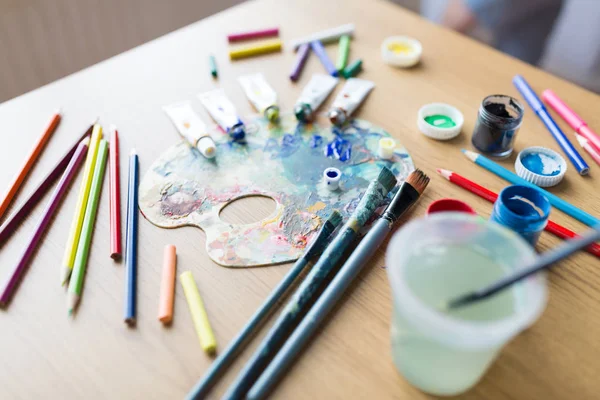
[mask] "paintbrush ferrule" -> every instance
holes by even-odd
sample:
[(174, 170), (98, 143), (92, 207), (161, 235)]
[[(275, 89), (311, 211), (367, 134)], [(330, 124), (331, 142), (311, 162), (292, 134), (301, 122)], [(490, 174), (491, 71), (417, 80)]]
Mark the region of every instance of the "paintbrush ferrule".
[(390, 224), (394, 224), (418, 199), (420, 195), (418, 191), (414, 187), (405, 181), (400, 187), (383, 213), (382, 218), (387, 220)]

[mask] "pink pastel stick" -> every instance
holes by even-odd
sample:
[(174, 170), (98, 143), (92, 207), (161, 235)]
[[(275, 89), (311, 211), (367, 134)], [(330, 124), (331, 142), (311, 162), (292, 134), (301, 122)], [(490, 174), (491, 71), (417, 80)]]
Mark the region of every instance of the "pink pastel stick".
[(228, 42), (235, 42), (248, 40), (260, 38), (278, 36), (279, 34), (279, 28), (270, 28), (268, 29), (231, 34), (227, 36)]
[(542, 96), (544, 100), (547, 103), (579, 134), (588, 140), (590, 144), (594, 146), (600, 152), (600, 137), (588, 127), (586, 123), (551, 90), (548, 89), (543, 92)]

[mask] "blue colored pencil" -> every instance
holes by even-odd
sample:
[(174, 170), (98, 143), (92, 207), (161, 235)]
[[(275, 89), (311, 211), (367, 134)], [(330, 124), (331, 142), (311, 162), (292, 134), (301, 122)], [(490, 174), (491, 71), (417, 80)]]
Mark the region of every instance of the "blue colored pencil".
[(138, 212), (138, 168), (139, 170), (138, 157), (135, 150), (132, 148), (129, 163), (128, 197), (127, 208), (126, 243), (125, 263), (126, 265), (126, 295), (125, 314), (124, 319), (127, 324), (131, 326), (135, 325), (136, 321), (137, 261)]
[(513, 83), (535, 113), (541, 120), (577, 170), (580, 175), (587, 175), (589, 171), (589, 166), (565, 135), (548, 112), (545, 106), (533, 90), (522, 76), (516, 75), (513, 79)]
[(364, 266), (385, 240), (393, 228), (396, 221), (417, 201), (429, 182), (429, 178), (418, 169), (410, 174), (406, 182), (402, 184), (383, 214), (373, 225), (369, 231), (304, 318), (250, 390), (246, 398), (252, 400), (265, 398), (279, 379), (286, 371), (296, 356), (320, 326), (323, 321), (342, 297), (345, 291), (356, 277)]
[(335, 66), (327, 54), (324, 47), (320, 41), (314, 41), (310, 43), (310, 45), (312, 50), (318, 57), (322, 64), (330, 75), (337, 77), (339, 73)]
[(210, 368), (202, 378), (187, 395), (186, 399), (205, 399), (209, 391), (225, 368), (231, 363), (245, 342), (253, 333), (279, 300), (289, 288), (305, 267), (312, 259), (319, 256), (330, 241), (331, 234), (342, 221), (342, 215), (336, 210), (334, 210), (315, 237), (304, 253), (297, 261), (279, 284), (271, 293), (262, 305), (255, 313), (250, 320), (232, 341), (227, 348), (212, 364)]
[(574, 218), (589, 226), (595, 226), (600, 224), (600, 220), (553, 194), (527, 181), (480, 154), (463, 149), (461, 150), (465, 155), (465, 156), (478, 165), (482, 167), (513, 184), (528, 186), (540, 190), (549, 200), (553, 206)]
[(325, 285), (328, 277), (335, 273), (335, 269), (344, 252), (350, 247), (356, 238), (361, 227), (365, 225), (390, 190), (394, 187), (396, 180), (392, 172), (384, 167), (378, 177), (370, 184), (353, 213), (311, 270), (264, 339), (227, 392), (223, 399), (235, 400), (242, 399), (258, 377), (301, 319), (302, 315), (316, 299), (318, 294)]

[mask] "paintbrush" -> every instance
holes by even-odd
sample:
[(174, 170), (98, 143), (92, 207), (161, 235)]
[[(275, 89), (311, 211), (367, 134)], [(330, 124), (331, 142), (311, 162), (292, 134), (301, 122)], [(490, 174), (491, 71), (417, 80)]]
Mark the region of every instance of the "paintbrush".
[(342, 221), (342, 215), (335, 209), (330, 215), (304, 253), (296, 262), (283, 279), (229, 345), (225, 351), (214, 361), (210, 368), (203, 377), (192, 389), (187, 396), (188, 399), (198, 399), (205, 398), (208, 393), (219, 377), (224, 371), (233, 361), (246, 342), (259, 327), (264, 318), (272, 311), (278, 301), (289, 288), (305, 267), (310, 261), (321, 254), (329, 242), (332, 234)]
[(359, 231), (373, 215), (379, 205), (396, 183), (396, 179), (391, 171), (384, 167), (377, 178), (371, 182), (356, 209), (311, 270), (264, 339), (222, 399), (242, 399), (247, 392), (295, 327), (301, 320), (303, 314), (316, 299), (326, 282), (328, 277), (334, 272), (335, 268), (343, 254), (353, 243)]
[(458, 297), (451, 300), (445, 305), (444, 310), (452, 309), (464, 306), (487, 298), (492, 296), (529, 276), (545, 269), (549, 269), (553, 264), (561, 260), (586, 247), (600, 239), (600, 224), (593, 229), (589, 230), (578, 238), (566, 241), (561, 245), (550, 251), (544, 253), (538, 257), (528, 265), (512, 274), (500, 279), (486, 287)]
[(415, 170), (410, 174), (394, 196), (382, 215), (375, 223), (341, 268), (334, 278), (291, 335), (248, 393), (247, 399), (260, 399), (266, 397), (278, 380), (289, 368), (292, 362), (322, 323), (328, 314), (339, 301), (348, 287), (356, 277), (366, 263), (374, 254), (384, 241), (398, 220), (419, 198), (429, 183), (429, 179), (421, 170)]

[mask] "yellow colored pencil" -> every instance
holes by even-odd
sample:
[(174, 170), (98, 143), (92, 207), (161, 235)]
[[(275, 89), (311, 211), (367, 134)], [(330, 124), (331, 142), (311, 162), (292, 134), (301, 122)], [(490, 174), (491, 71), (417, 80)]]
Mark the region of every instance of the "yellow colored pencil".
[(211, 326), (201, 297), (191, 271), (186, 271), (180, 275), (180, 282), (184, 290), (185, 295), (192, 318), (201, 346), (206, 353), (210, 355), (214, 354), (216, 351), (217, 343)]
[(261, 44), (242, 47), (232, 50), (229, 53), (230, 59), (232, 60), (255, 56), (274, 52), (281, 51), (282, 45), (281, 40), (271, 40), (273, 41), (268, 41)]
[(84, 168), (83, 177), (81, 184), (74, 215), (71, 226), (64, 254), (61, 272), (61, 284), (64, 285), (68, 282), (73, 267), (78, 246), (86, 208), (89, 196), (92, 180), (93, 173), (96, 161), (100, 139), (102, 138), (102, 128), (99, 124), (95, 124), (93, 130), (87, 155)]

